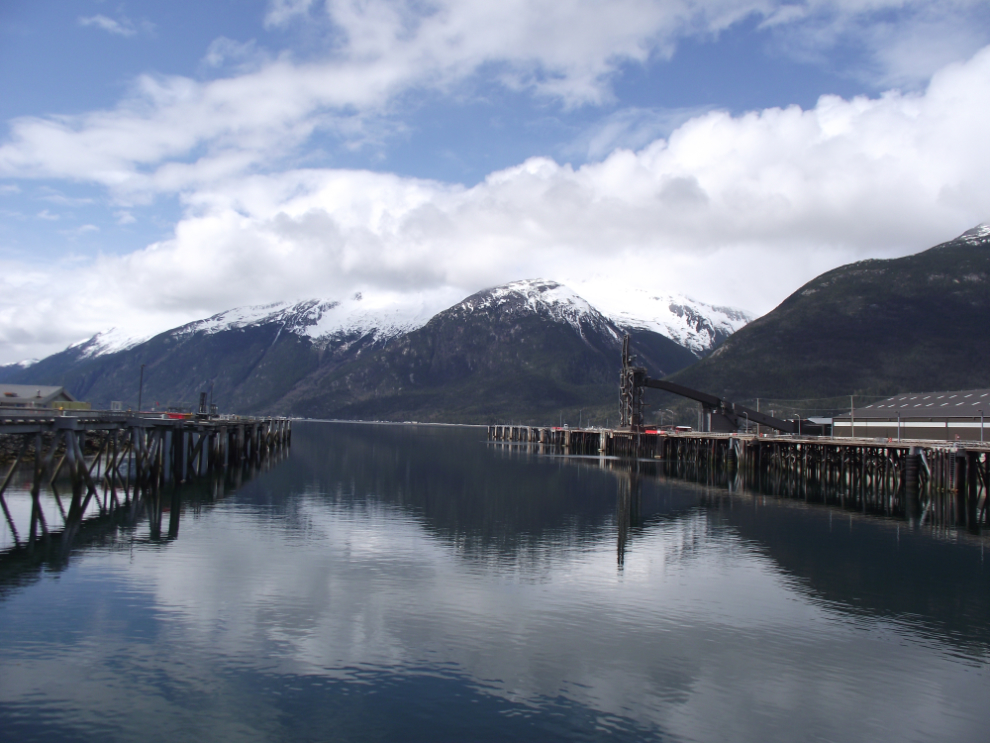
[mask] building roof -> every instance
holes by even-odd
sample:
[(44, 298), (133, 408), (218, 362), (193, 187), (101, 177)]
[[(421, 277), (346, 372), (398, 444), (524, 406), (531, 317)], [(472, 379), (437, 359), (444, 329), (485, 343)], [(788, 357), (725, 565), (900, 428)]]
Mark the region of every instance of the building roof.
[[(936, 418), (978, 418), (982, 413), (990, 419), (990, 389), (913, 393), (903, 393), (857, 409), (853, 411), (855, 419), (882, 418)], [(850, 414), (847, 413), (836, 418), (848, 419)]]
[(7, 405), (14, 405), (21, 406), (31, 404), (35, 406), (45, 406), (54, 401), (61, 401), (74, 402), (75, 398), (60, 386), (32, 385), (24, 385), (0, 383), (0, 406)]

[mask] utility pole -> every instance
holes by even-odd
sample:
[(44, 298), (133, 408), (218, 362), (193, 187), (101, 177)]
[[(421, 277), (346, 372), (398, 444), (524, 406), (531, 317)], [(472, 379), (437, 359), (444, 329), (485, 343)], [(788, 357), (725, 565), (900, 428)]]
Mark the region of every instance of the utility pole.
[(854, 416), (854, 396), (850, 394), (850, 412), (851, 428), (850, 437), (855, 439)]
[(141, 364), (140, 371), (139, 386), (138, 413), (140, 413), (142, 407), (143, 385), (143, 376), (145, 364)]

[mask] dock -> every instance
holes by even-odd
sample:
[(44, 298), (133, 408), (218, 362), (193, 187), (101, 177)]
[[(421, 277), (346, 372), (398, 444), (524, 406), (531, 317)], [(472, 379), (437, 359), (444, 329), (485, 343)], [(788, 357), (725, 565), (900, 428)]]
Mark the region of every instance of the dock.
[[(137, 498), (138, 491), (156, 496), (166, 483), (179, 484), (230, 467), (260, 463), (270, 455), (286, 449), (291, 442), (291, 421), (287, 418), (266, 418), (225, 415), (149, 413), (35, 409), (0, 409), (0, 444), (14, 455), (0, 482), (0, 507), (17, 547), (22, 541), (3, 495), (17, 474), (29, 469), (27, 480), (32, 500), (31, 519), (25, 544), (32, 545), (38, 537), (47, 538), (52, 531), (68, 532), (78, 529), (94, 498), (101, 514), (111, 512)], [(63, 523), (58, 527), (47, 523), (39, 501), (42, 487), (53, 491)], [(68, 508), (64, 506), (55, 484), (60, 477), (72, 485)]]
[(792, 435), (758, 436), (754, 434), (616, 429), (582, 429), (512, 425), (489, 425), (488, 440), (503, 446), (523, 447), (542, 454), (659, 461), (665, 474), (695, 481), (712, 481), (739, 490), (750, 488), (781, 495), (815, 498), (830, 493), (878, 511), (920, 520), (927, 519), (977, 530), (988, 526), (988, 493), (990, 489), (990, 443), (873, 439)]

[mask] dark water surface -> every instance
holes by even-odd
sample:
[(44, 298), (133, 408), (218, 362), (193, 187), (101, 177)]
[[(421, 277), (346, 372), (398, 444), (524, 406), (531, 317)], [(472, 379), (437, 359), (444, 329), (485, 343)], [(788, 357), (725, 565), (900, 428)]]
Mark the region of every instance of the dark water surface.
[(987, 741), (990, 675), (990, 571), (984, 559), (985, 537), (910, 527), (906, 524), (793, 501), (739, 494), (653, 476), (644, 462), (638, 475), (591, 460), (542, 457), (488, 445), (482, 429), (298, 423), (289, 459), (216, 499), (200, 484), (183, 490), (177, 535), (149, 535), (148, 522), (80, 535), (66, 560), (0, 557), (0, 741), (340, 740), (345, 741), (659, 740), (680, 741)]

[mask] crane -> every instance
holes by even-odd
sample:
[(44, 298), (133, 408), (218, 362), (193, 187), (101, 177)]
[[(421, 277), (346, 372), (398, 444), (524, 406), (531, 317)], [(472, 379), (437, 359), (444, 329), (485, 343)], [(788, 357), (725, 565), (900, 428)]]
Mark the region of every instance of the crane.
[(620, 426), (639, 431), (643, 426), (644, 393), (647, 388), (664, 390), (701, 403), (704, 413), (704, 426), (705, 431), (726, 433), (738, 431), (742, 420), (772, 428), (785, 433), (817, 435), (825, 433), (824, 426), (806, 419), (783, 420), (719, 397), (668, 381), (648, 377), (647, 368), (635, 365), (636, 357), (631, 354), (629, 334), (623, 337), (622, 350), (622, 366), (620, 374)]

